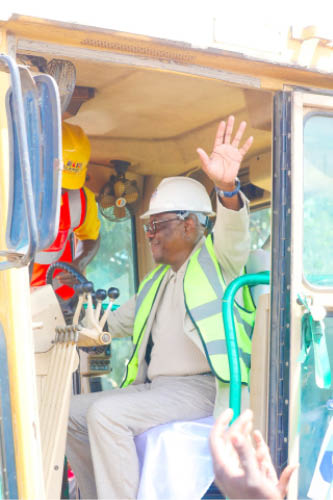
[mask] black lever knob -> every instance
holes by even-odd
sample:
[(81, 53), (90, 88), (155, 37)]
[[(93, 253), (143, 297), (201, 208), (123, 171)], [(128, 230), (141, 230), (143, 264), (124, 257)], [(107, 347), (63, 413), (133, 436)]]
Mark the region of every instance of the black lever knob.
[(106, 300), (105, 299), (107, 295), (107, 294), (106, 290), (102, 289), (98, 289), (96, 292), (96, 299), (100, 301)]
[(89, 281), (90, 282), (87, 282), (82, 285), (84, 293), (92, 293), (94, 291), (94, 287), (93, 283)]
[(117, 299), (119, 297), (120, 293), (118, 288), (114, 287), (110, 287), (108, 290), (108, 297), (113, 300)]

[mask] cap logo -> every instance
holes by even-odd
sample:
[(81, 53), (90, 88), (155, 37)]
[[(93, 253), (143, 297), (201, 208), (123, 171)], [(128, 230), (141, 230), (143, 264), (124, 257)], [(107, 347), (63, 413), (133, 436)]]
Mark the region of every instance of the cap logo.
[(82, 163), (67, 161), (67, 162), (64, 167), (65, 170), (75, 174), (80, 174), (83, 167), (83, 163)]

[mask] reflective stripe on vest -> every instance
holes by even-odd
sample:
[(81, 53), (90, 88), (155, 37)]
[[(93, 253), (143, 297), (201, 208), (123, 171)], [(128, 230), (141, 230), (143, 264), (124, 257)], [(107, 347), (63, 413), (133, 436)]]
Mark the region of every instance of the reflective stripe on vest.
[[(65, 250), (67, 242), (74, 229), (78, 227), (81, 221), (82, 216), (85, 217), (85, 209), (82, 208), (81, 195), (82, 195), (81, 190), (68, 190), (68, 206), (70, 218), (70, 227), (67, 233), (66, 239), (64, 240), (61, 248), (51, 251), (41, 251), (36, 254), (35, 261), (38, 264), (49, 265), (60, 260)], [(84, 190), (83, 192), (85, 197)]]
[[(222, 299), (226, 286), (213, 246), (212, 237), (208, 236), (204, 245), (196, 251), (189, 261), (184, 279), (184, 292), (186, 309), (196, 327), (204, 348), (209, 363), (213, 372), (217, 378), (224, 382), (230, 382), (230, 375), (226, 344), (222, 318)], [(240, 359), (241, 379), (243, 383), (248, 383), (249, 377), (251, 350), (251, 339), (255, 316), (253, 303), (249, 303), (247, 295), (243, 294), (246, 301), (243, 308), (237, 304), (234, 305), (234, 314)], [(250, 306), (250, 310), (245, 309)]]
[(121, 386), (124, 387), (132, 383), (136, 379), (138, 368), (138, 351), (144, 336), (146, 324), (158, 291), (160, 285), (165, 274), (170, 266), (160, 265), (152, 271), (143, 281), (140, 285), (137, 295), (136, 304), (134, 325), (133, 328), (133, 342), (135, 346), (132, 356), (127, 366), (127, 373)]
[[(208, 236), (205, 243), (190, 259), (184, 277), (184, 284), (185, 306), (200, 336), (209, 363), (214, 374), (222, 381), (230, 381), (229, 366), (222, 319), (222, 299), (225, 288), (225, 283), (213, 247), (211, 236)], [(138, 351), (145, 333), (144, 329), (159, 287), (164, 276), (169, 266), (160, 265), (152, 271), (140, 286), (137, 298), (136, 311), (133, 332), (133, 340), (135, 347), (127, 368), (127, 374), (122, 385), (127, 386), (135, 380), (138, 369)], [(251, 351), (251, 337), (255, 314), (253, 304), (246, 301), (243, 308), (238, 305), (234, 307), (236, 329), (239, 346), (242, 382), (248, 383)], [(249, 310), (244, 309), (249, 305)]]

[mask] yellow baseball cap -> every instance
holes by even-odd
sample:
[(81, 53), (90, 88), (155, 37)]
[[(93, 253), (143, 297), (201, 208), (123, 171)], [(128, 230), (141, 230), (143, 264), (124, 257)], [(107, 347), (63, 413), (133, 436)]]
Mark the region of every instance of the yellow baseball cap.
[(64, 166), (62, 178), (62, 187), (66, 189), (80, 189), (84, 184), (86, 178), (87, 166), (90, 158), (91, 150), (90, 142), (87, 136), (81, 127), (63, 122), (62, 125), (62, 136), (63, 158), (63, 162)]

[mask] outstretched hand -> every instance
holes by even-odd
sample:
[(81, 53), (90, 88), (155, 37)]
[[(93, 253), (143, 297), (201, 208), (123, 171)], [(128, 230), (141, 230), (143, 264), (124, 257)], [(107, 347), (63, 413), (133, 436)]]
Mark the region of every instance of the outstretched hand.
[(223, 121), (219, 124), (212, 152), (210, 158), (203, 149), (198, 148), (197, 151), (202, 163), (202, 167), (209, 178), (213, 181), (214, 185), (221, 189), (230, 190), (234, 188), (237, 175), (243, 158), (250, 148), (253, 141), (253, 136), (249, 137), (245, 142), (242, 147), (238, 147), (242, 138), (247, 125), (245, 121), (242, 121), (233, 139), (232, 134), (235, 120), (233, 116), (229, 116), (227, 122)]
[(281, 474), (280, 480), (278, 480), (271, 458), (268, 447), (259, 431), (254, 431), (253, 436), (255, 445), (252, 444), (251, 438), (253, 415), (251, 411), (247, 410), (229, 427), (233, 413), (231, 409), (227, 409), (217, 420), (211, 433), (210, 440), (216, 484), (224, 494), (231, 499), (280, 499), (285, 497), (290, 478), (296, 466), (287, 466)]

